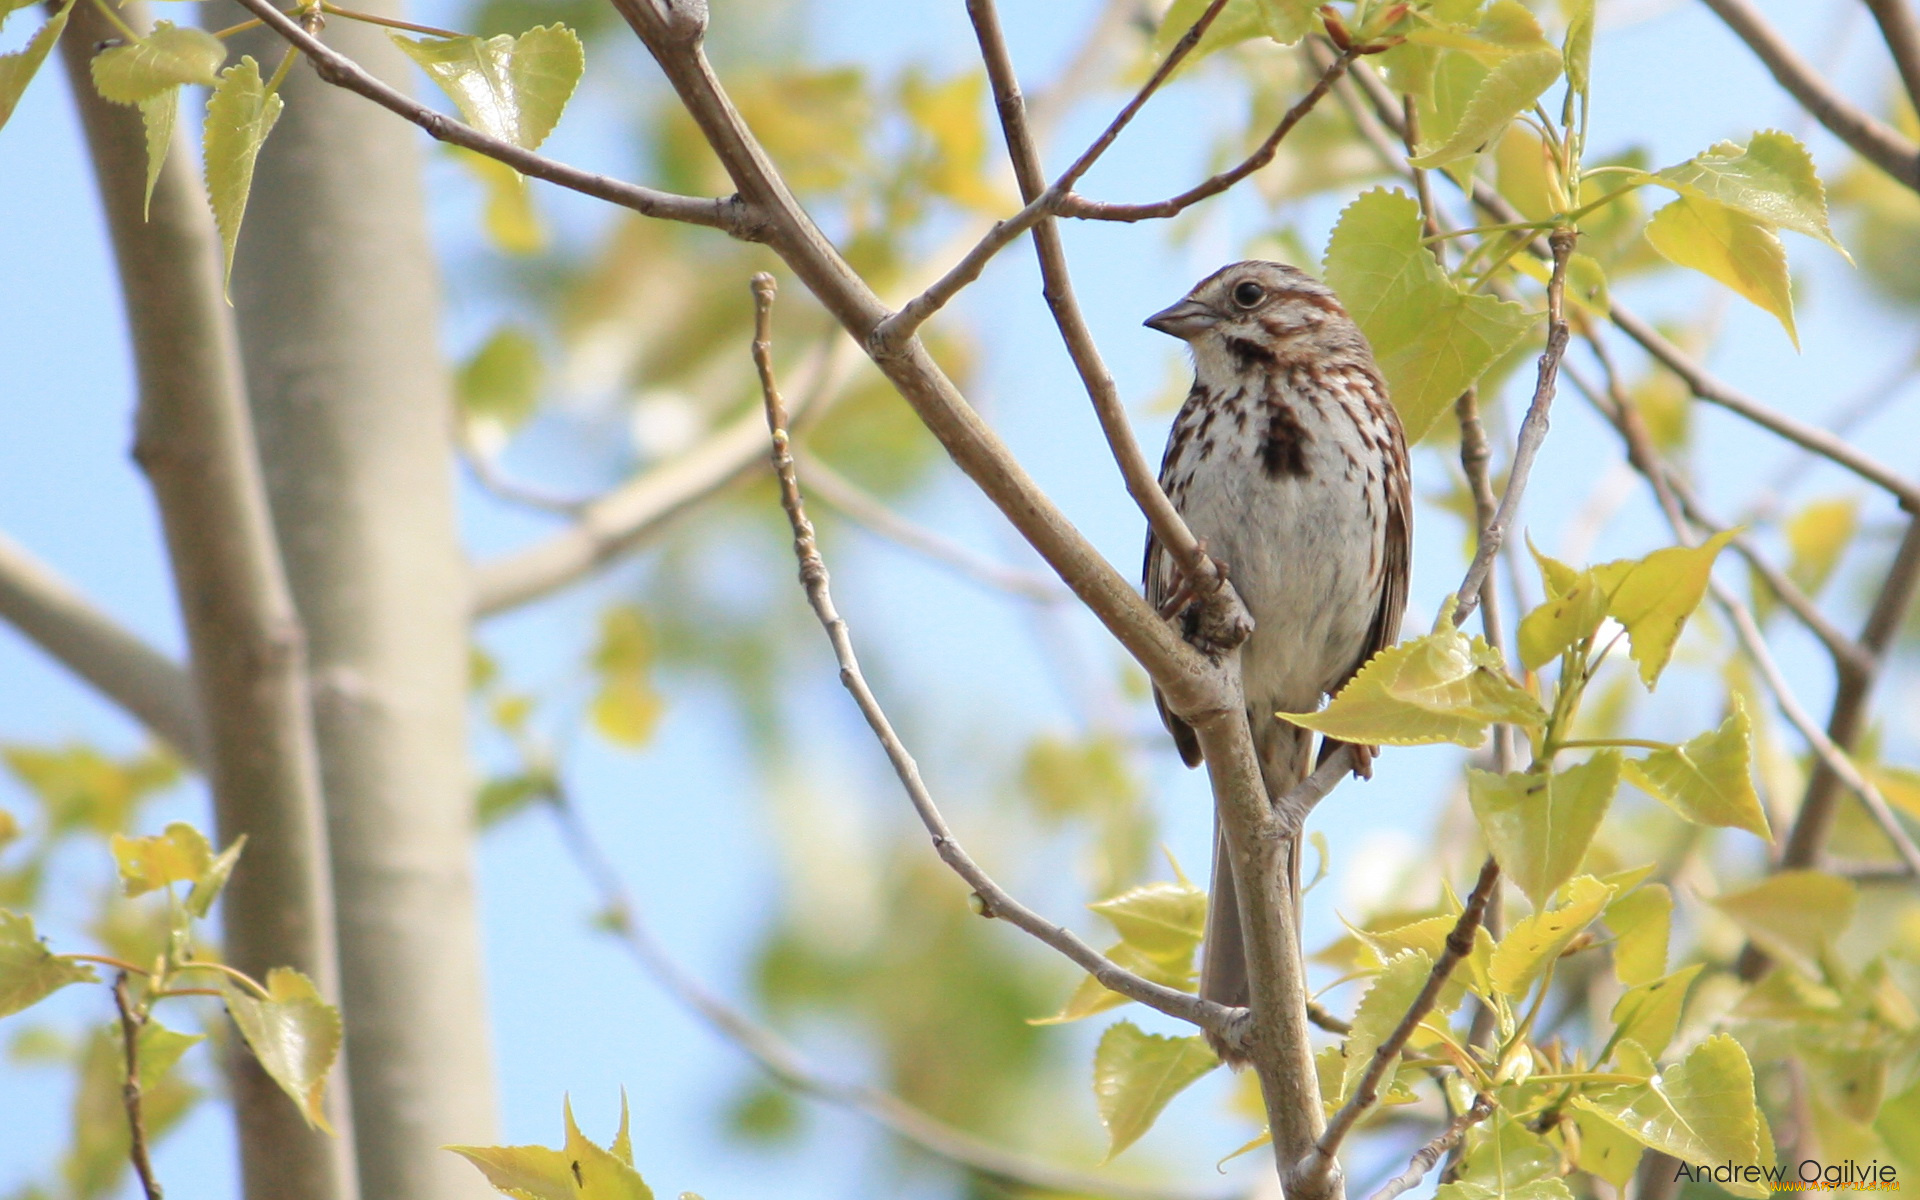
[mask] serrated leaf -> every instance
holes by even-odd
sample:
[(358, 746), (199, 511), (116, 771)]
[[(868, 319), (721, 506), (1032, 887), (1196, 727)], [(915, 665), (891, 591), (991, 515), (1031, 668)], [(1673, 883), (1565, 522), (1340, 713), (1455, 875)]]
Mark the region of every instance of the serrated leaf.
[(1616, 1038), (1630, 1040), (1651, 1055), (1657, 1055), (1665, 1049), (1677, 1032), (1690, 986), (1705, 964), (1693, 964), (1668, 975), (1630, 987), (1614, 1005), (1609, 1018), (1617, 1031)]
[[(565, 1104), (566, 1143), (564, 1149), (577, 1190), (573, 1195), (580, 1200), (653, 1200), (653, 1193), (633, 1166), (611, 1150), (602, 1148), (582, 1135), (574, 1121), (569, 1099)], [(623, 1131), (625, 1123), (623, 1095)]]
[(1434, 1200), (1573, 1200), (1572, 1193), (1564, 1182), (1557, 1178), (1541, 1178), (1510, 1188), (1500, 1188), (1482, 1184), (1459, 1182), (1443, 1184), (1434, 1192)]
[(1737, 692), (1731, 694), (1733, 711), (1717, 729), (1700, 734), (1683, 745), (1655, 751), (1643, 758), (1626, 760), (1625, 771), (1629, 780), (1696, 824), (1744, 829), (1766, 840), (1771, 840), (1770, 826), (1751, 779), (1751, 727), (1743, 701)]
[(204, 1035), (183, 1033), (169, 1029), (150, 1018), (140, 1028), (137, 1037), (137, 1049), (140, 1084), (143, 1091), (152, 1092), (188, 1049), (205, 1040)]
[(1498, 992), (1511, 996), (1523, 995), (1529, 986), (1603, 910), (1614, 889), (1591, 876), (1581, 876), (1567, 884), (1568, 903), (1556, 909), (1542, 909), (1516, 923), (1495, 947), (1490, 970), (1492, 982)]
[(1489, 1197), (1512, 1196), (1521, 1188), (1558, 1171), (1561, 1155), (1542, 1138), (1506, 1112), (1500, 1112), (1491, 1120), (1473, 1129), (1457, 1171), (1457, 1182), (1469, 1188), (1484, 1188)]
[(1724, 1163), (1771, 1165), (1762, 1161), (1762, 1141), (1751, 1068), (1744, 1050), (1725, 1032), (1704, 1041), (1684, 1060), (1646, 1082), (1573, 1097), (1574, 1107), (1596, 1114), (1635, 1138), (1642, 1145), (1697, 1165)]
[(1130, 1022), (1120, 1021), (1106, 1031), (1097, 1047), (1094, 1062), (1094, 1090), (1099, 1114), (1111, 1140), (1107, 1158), (1114, 1158), (1145, 1133), (1172, 1097), (1218, 1065), (1219, 1061), (1200, 1036), (1174, 1037), (1146, 1034)]
[(1788, 870), (1774, 873), (1751, 888), (1719, 896), (1710, 903), (1734, 920), (1753, 941), (1774, 956), (1792, 964), (1803, 974), (1815, 979), (1822, 977), (1821, 962), (1834, 941), (1851, 922), (1858, 900), (1857, 888), (1851, 881), (1813, 870)]
[(1343, 211), (1330, 239), (1325, 257), (1326, 279), (1371, 343), (1410, 442), (1417, 442), (1458, 396), (1531, 328), (1535, 319), (1520, 305), (1460, 290), (1421, 242), (1423, 230), (1417, 201), (1401, 192), (1376, 189), (1363, 194)]
[(1452, 601), (1446, 603), (1431, 634), (1392, 646), (1371, 658), (1325, 709), (1315, 713), (1278, 713), (1280, 719), (1340, 739), (1364, 744), (1411, 745), (1452, 742), (1472, 748), (1482, 744), (1489, 724), (1509, 723), (1538, 728), (1546, 718), (1537, 701), (1508, 677), (1499, 656), (1482, 638), (1470, 638), (1452, 624)]
[[(1355, 934), (1379, 959), (1382, 966), (1404, 950), (1418, 950), (1435, 960), (1444, 952), (1445, 942), (1458, 920), (1458, 911), (1400, 925), (1384, 931), (1354, 930)], [(1471, 988), (1484, 997), (1491, 993), (1489, 969), (1494, 945), (1493, 937), (1483, 924), (1476, 928), (1474, 947), (1454, 971), (1436, 1003), (1436, 1010), (1451, 1012), (1467, 989)]]
[(195, 880), (185, 903), (188, 910), (196, 917), (205, 918), (228, 880), (246, 844), (247, 834), (241, 834), (235, 841), (210, 862)]
[[(1187, 991), (1193, 991), (1195, 976), (1190, 951), (1185, 961), (1163, 961), (1149, 956), (1130, 944), (1122, 942), (1107, 948), (1104, 955), (1118, 965), (1153, 982)], [(1105, 987), (1089, 973), (1082, 980), (1060, 1011), (1050, 1017), (1029, 1019), (1028, 1024), (1051, 1025), (1068, 1023), (1130, 1003), (1130, 998)]]
[(1577, 871), (1618, 787), (1621, 761), (1617, 751), (1601, 750), (1587, 762), (1553, 774), (1527, 772), (1501, 775), (1475, 769), (1469, 771), (1469, 795), (1473, 811), (1492, 851), (1503, 870), (1538, 909)]
[(91, 967), (54, 954), (37, 939), (31, 916), (0, 909), (0, 1018), (24, 1010), (68, 984), (82, 982), (98, 982), (98, 977)]
[(257, 157), (285, 105), (280, 96), (266, 91), (257, 63), (249, 56), (224, 71), (208, 102), (203, 140), (205, 181), (223, 248), (223, 282), (230, 280), (234, 252), (250, 192)]
[(220, 986), (229, 1012), (259, 1064), (297, 1105), (310, 1126), (332, 1133), (324, 1112), (326, 1079), (341, 1046), (342, 1029), (339, 1011), (324, 1001), (310, 979), (296, 970), (280, 967), (270, 970), (267, 980), (268, 997), (264, 999), (228, 980)]
[(1776, 317), (1798, 349), (1791, 294), (1791, 284), (1784, 250), (1772, 225), (1723, 204), (1696, 196), (1683, 195), (1656, 212), (1645, 228), (1645, 238), (1661, 255), (1677, 265), (1702, 272)]
[(1665, 974), (1671, 923), (1672, 900), (1670, 890), (1663, 884), (1650, 884), (1618, 896), (1608, 907), (1603, 919), (1615, 937), (1613, 956), (1616, 977), (1624, 985), (1631, 986), (1656, 980)]
[(485, 133), (529, 150), (537, 149), (555, 127), (584, 70), (584, 53), (578, 37), (567, 27), (557, 24), (536, 27), (517, 37), (504, 34), (489, 38), (409, 38), (396, 33), (389, 36), (456, 104), (468, 124)]
[(24, 92), (65, 27), (74, 0), (68, 0), (51, 14), (43, 25), (20, 51), (0, 56), (0, 128), (4, 128)]
[(1706, 592), (1715, 558), (1737, 531), (1724, 531), (1696, 547), (1666, 547), (1637, 560), (1618, 560), (1593, 567), (1590, 572), (1606, 592), (1606, 612), (1627, 629), (1632, 659), (1639, 666), (1642, 683), (1651, 690), (1670, 659), (1676, 641)]
[(499, 1192), (523, 1200), (576, 1200), (578, 1195), (572, 1175), (570, 1158), (562, 1151), (535, 1145), (503, 1147), (485, 1147), (465, 1145), (449, 1145), (444, 1148), (466, 1159), (482, 1172), (488, 1182)]
[(1846, 250), (1835, 240), (1829, 227), (1824, 187), (1818, 177), (1810, 154), (1795, 137), (1775, 129), (1757, 132), (1744, 147), (1732, 142), (1721, 142), (1684, 163), (1658, 171), (1651, 179), (1685, 196), (1694, 196), (1726, 206), (1768, 225), (1792, 230), (1818, 239), (1846, 256)]
[(1162, 881), (1144, 885), (1087, 907), (1111, 921), (1126, 943), (1152, 959), (1176, 964), (1189, 962), (1205, 931), (1208, 894), (1188, 882)]
[[(1373, 980), (1356, 1009), (1348, 1036), (1340, 1049), (1343, 1062), (1337, 1094), (1338, 1102), (1344, 1103), (1364, 1073), (1374, 1054), (1398, 1025), (1425, 984), (1432, 970), (1432, 960), (1425, 952), (1410, 950), (1394, 956)], [(1334, 1095), (1322, 1095), (1326, 1103), (1335, 1103)]]
[(133, 838), (112, 834), (110, 844), (125, 896), (134, 897), (178, 883), (198, 881), (213, 865), (213, 852), (205, 836), (188, 824), (174, 821), (161, 835)]
[(1439, 168), (1475, 153), (1497, 137), (1518, 114), (1529, 109), (1560, 76), (1563, 64), (1561, 52), (1548, 48), (1513, 53), (1494, 65), (1475, 91), (1454, 128), (1440, 142), (1409, 160), (1414, 167)]
[(1573, 1161), (1577, 1168), (1608, 1182), (1617, 1190), (1623, 1191), (1636, 1172), (1644, 1153), (1641, 1144), (1619, 1127), (1594, 1113), (1582, 1111), (1569, 1113), (1578, 1135)]
[(152, 195), (171, 148), (179, 105), (179, 89), (171, 89), (165, 93), (140, 103), (145, 140), (147, 169), (143, 199), (143, 219), (149, 217)]
[[(1182, 65), (1187, 65), (1228, 46), (1264, 36), (1289, 45), (1300, 40), (1315, 27), (1313, 15), (1318, 5), (1311, 0), (1230, 0)], [(1210, 4), (1212, 0), (1175, 0), (1167, 9), (1155, 36), (1154, 45), (1156, 53), (1163, 56), (1188, 32)]]
[(197, 26), (178, 27), (161, 19), (147, 37), (106, 49), (93, 58), (89, 67), (97, 91), (105, 99), (119, 104), (138, 105), (166, 94), (181, 85), (190, 84), (212, 87), (218, 84), (218, 71), (226, 58), (225, 44)]

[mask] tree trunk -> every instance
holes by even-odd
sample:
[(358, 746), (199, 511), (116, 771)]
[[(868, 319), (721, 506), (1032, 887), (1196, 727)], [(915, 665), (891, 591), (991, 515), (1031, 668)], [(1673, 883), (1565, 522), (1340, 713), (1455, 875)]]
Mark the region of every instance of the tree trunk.
[[(212, 788), (220, 842), (245, 835), (249, 842), (225, 891), (223, 916), (226, 959), (259, 979), (273, 966), (292, 966), (308, 974), (328, 998), (339, 997), (326, 843), (303, 639), (270, 522), (228, 306), (221, 295), (218, 241), (183, 138), (177, 139), (144, 218), (145, 140), (138, 110), (105, 103), (92, 87), (87, 60), (115, 31), (94, 6), (75, 5), (61, 48), (88, 140), (118, 263), (133, 344), (140, 395), (135, 452), (155, 491), (187, 633), (204, 733), (204, 766)], [(353, 1127), (342, 1089), (333, 1095), (329, 1113), (341, 1139), (315, 1131), (249, 1054), (236, 1051), (229, 1062), (246, 1194), (258, 1200), (354, 1200), (357, 1194), (349, 1143)], [(125, 9), (128, 21), (146, 27), (137, 5)]]
[[(446, 1200), (492, 1194), (476, 1172), (441, 1146), (494, 1141), (492, 1080), (472, 864), (472, 800), (465, 741), (469, 604), (467, 571), (457, 539), (448, 377), (439, 354), (437, 271), (426, 228), (421, 159), (414, 129), (357, 96), (323, 84), (302, 64), (285, 81), (286, 110), (261, 154), (233, 277), (233, 296), (272, 508), (298, 608), (309, 633), (316, 716), (332, 849), (361, 1189), (372, 1200)], [(388, 80), (405, 80), (408, 67), (382, 31), (336, 17), (326, 29), (329, 43)], [(285, 47), (270, 36), (252, 35), (244, 46), (271, 69)], [(385, 2), (354, 6), (397, 16)]]

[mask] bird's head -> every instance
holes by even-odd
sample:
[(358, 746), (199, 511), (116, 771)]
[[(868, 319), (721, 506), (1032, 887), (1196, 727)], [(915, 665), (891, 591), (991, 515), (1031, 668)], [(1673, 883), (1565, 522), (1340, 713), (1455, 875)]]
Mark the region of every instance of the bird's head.
[(1330, 288), (1296, 267), (1268, 261), (1245, 261), (1223, 268), (1196, 285), (1184, 299), (1146, 320), (1148, 327), (1188, 341), (1201, 374), (1288, 365), (1368, 353), (1366, 342)]

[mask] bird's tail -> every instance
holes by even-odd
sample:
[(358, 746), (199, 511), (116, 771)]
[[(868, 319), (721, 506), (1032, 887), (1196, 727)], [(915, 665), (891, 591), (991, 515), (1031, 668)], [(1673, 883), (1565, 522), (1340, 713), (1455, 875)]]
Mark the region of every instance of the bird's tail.
[[(1202, 998), (1233, 1007), (1247, 1007), (1250, 993), (1237, 887), (1225, 838), (1216, 812), (1213, 873), (1204, 941), (1199, 993)], [(1285, 794), (1307, 776), (1311, 760), (1312, 732), (1265, 715), (1265, 719), (1254, 718), (1255, 744), (1269, 801)], [(1289, 848), (1287, 881), (1297, 914), (1300, 885), (1300, 848), (1297, 841)], [(1209, 1044), (1229, 1065), (1242, 1065), (1245, 1060), (1209, 1035)]]

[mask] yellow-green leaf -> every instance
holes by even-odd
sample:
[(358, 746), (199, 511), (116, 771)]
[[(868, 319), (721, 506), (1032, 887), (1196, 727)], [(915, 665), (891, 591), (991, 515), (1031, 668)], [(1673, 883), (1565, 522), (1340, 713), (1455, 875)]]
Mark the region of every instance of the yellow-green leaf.
[(1822, 241), (1845, 255), (1846, 251), (1833, 237), (1828, 221), (1824, 187), (1818, 177), (1810, 154), (1795, 137), (1775, 129), (1757, 132), (1744, 147), (1732, 142), (1721, 142), (1684, 163), (1658, 171), (1652, 180), (1685, 195), (1695, 196), (1724, 205), (1768, 225), (1790, 229)]
[(1401, 192), (1376, 189), (1362, 195), (1344, 210), (1330, 240), (1325, 257), (1327, 281), (1371, 342), (1410, 442), (1418, 441), (1458, 396), (1532, 327), (1534, 318), (1519, 304), (1465, 292), (1454, 284), (1422, 243), (1423, 229), (1417, 201)]
[[(1337, 1100), (1343, 1104), (1366, 1070), (1374, 1054), (1396, 1028), (1427, 981), (1432, 969), (1432, 960), (1425, 952), (1410, 950), (1393, 957), (1374, 979), (1356, 1009), (1348, 1036), (1341, 1048), (1343, 1063)], [(1329, 1103), (1335, 1102), (1335, 1096), (1322, 1096)]]
[(1614, 750), (1601, 750), (1587, 762), (1553, 774), (1528, 772), (1503, 775), (1477, 770), (1469, 771), (1469, 796), (1474, 813), (1500, 866), (1538, 910), (1578, 869), (1619, 784), (1620, 755)]
[(186, 1051), (196, 1044), (205, 1040), (204, 1035), (182, 1033), (164, 1027), (157, 1021), (150, 1018), (140, 1027), (137, 1040), (140, 1085), (144, 1092), (153, 1091)]
[(1821, 961), (1834, 941), (1851, 921), (1859, 898), (1853, 882), (1815, 870), (1790, 870), (1775, 873), (1750, 888), (1718, 897), (1711, 902), (1740, 925), (1744, 932), (1759, 946), (1813, 978), (1821, 977)]
[[(1190, 951), (1185, 961), (1174, 962), (1155, 959), (1124, 941), (1110, 947), (1104, 952), (1106, 957), (1120, 966), (1151, 981), (1182, 990), (1193, 991), (1195, 978)], [(1109, 990), (1089, 973), (1082, 980), (1059, 1012), (1049, 1017), (1029, 1019), (1028, 1024), (1051, 1025), (1068, 1023), (1130, 1003), (1130, 999), (1123, 994)]]
[(1458, 1182), (1443, 1184), (1434, 1192), (1434, 1200), (1573, 1200), (1572, 1192), (1562, 1180), (1557, 1178), (1537, 1178), (1514, 1187), (1504, 1187), (1480, 1183)]
[(1367, 662), (1325, 709), (1315, 713), (1278, 713), (1280, 719), (1347, 741), (1369, 744), (1408, 745), (1453, 742), (1472, 748), (1482, 744), (1489, 724), (1510, 723), (1537, 728), (1546, 718), (1537, 701), (1508, 677), (1498, 654), (1482, 638), (1470, 638), (1452, 624), (1452, 603), (1445, 604), (1432, 633), (1383, 650)]
[(139, 108), (141, 113), (145, 138), (147, 170), (143, 200), (143, 218), (149, 215), (152, 195), (172, 144), (179, 105), (179, 90), (175, 88), (140, 103)]
[(970, 70), (942, 83), (929, 83), (919, 72), (910, 72), (901, 87), (901, 108), (928, 140), (931, 152), (920, 180), (931, 193), (979, 210), (999, 210), (1006, 201), (986, 180), (985, 169), (990, 144), (982, 117), (986, 83), (984, 73)]
[[(539, 344), (522, 328), (509, 325), (498, 328), (460, 369), (456, 381), (456, 394), (462, 414), (472, 421), (489, 423), (505, 434), (519, 427), (531, 416), (538, 404), (543, 374)], [(643, 671), (650, 654), (644, 647), (636, 668)], [(636, 637), (646, 638), (643, 622)]]
[(1693, 964), (1671, 974), (1630, 987), (1614, 1005), (1609, 1018), (1617, 1031), (1616, 1040), (1630, 1040), (1651, 1055), (1658, 1055), (1667, 1047), (1678, 1029), (1686, 998), (1692, 982), (1704, 968), (1704, 964)]
[(571, 1172), (571, 1158), (562, 1151), (535, 1145), (503, 1147), (486, 1147), (466, 1145), (449, 1145), (444, 1148), (464, 1158), (474, 1165), (497, 1191), (520, 1200), (576, 1200), (578, 1193)]
[(529, 255), (544, 249), (548, 242), (547, 232), (534, 205), (526, 177), (504, 162), (462, 147), (451, 147), (453, 155), (485, 188), (485, 198), (481, 224), (495, 248), (506, 254)]
[(1697, 824), (1744, 829), (1771, 841), (1770, 827), (1751, 779), (1751, 727), (1743, 701), (1737, 692), (1731, 695), (1733, 711), (1717, 729), (1702, 733), (1680, 746), (1657, 750), (1640, 759), (1629, 759), (1624, 766), (1629, 780)]
[(66, 1), (51, 14), (45, 23), (20, 51), (0, 56), (0, 128), (4, 127), (21, 97), (64, 28), (74, 0)]
[(68, 984), (79, 982), (97, 982), (97, 976), (90, 966), (53, 954), (38, 939), (30, 916), (0, 909), (0, 1018), (29, 1007)]
[(1415, 167), (1437, 168), (1473, 154), (1497, 137), (1514, 117), (1530, 108), (1560, 76), (1563, 64), (1562, 53), (1549, 47), (1512, 54), (1496, 64), (1480, 83), (1455, 126), (1443, 139), (1410, 160)]
[(226, 47), (220, 40), (195, 26), (179, 27), (161, 19), (147, 37), (108, 48), (91, 59), (90, 70), (97, 91), (105, 100), (134, 106), (159, 97), (186, 83), (210, 87), (218, 85), (218, 71), (226, 58)]
[(1186, 881), (1161, 881), (1137, 887), (1114, 897), (1088, 905), (1111, 922), (1125, 942), (1153, 959), (1177, 964), (1189, 962), (1204, 932), (1208, 898), (1205, 892)]
[[(1457, 923), (1458, 916), (1456, 912), (1422, 919), (1381, 931), (1355, 930), (1355, 934), (1378, 958), (1383, 965), (1405, 950), (1417, 950), (1436, 960), (1444, 951), (1446, 939)], [(1483, 924), (1476, 928), (1474, 947), (1452, 974), (1436, 1003), (1437, 1011), (1451, 1012), (1469, 986), (1483, 996), (1490, 995), (1491, 985), (1489, 972), (1494, 945), (1493, 937)]]
[(1528, 670), (1538, 670), (1576, 643), (1594, 633), (1606, 615), (1607, 597), (1605, 589), (1591, 571), (1577, 571), (1542, 554), (1530, 545), (1547, 591), (1546, 600), (1522, 619), (1517, 632), (1520, 661)]
[(1592, 876), (1579, 876), (1567, 885), (1568, 902), (1558, 909), (1542, 909), (1516, 923), (1495, 947), (1491, 965), (1491, 979), (1496, 990), (1510, 996), (1523, 995), (1529, 986), (1602, 911), (1615, 890)]
[(1466, 1148), (1455, 1175), (1457, 1183), (1470, 1193), (1477, 1188), (1483, 1188), (1487, 1197), (1513, 1196), (1522, 1187), (1558, 1172), (1561, 1155), (1542, 1138), (1509, 1113), (1501, 1111), (1491, 1120), (1473, 1129), (1466, 1142)]
[(1592, 1112), (1576, 1111), (1570, 1115), (1578, 1134), (1573, 1162), (1577, 1168), (1608, 1182), (1618, 1191), (1623, 1191), (1634, 1176), (1644, 1155), (1642, 1144), (1617, 1126)]
[(193, 886), (185, 902), (187, 909), (196, 917), (205, 918), (228, 880), (246, 844), (247, 834), (242, 834), (213, 860), (193, 881)]
[(1771, 1154), (1761, 1163), (1763, 1143), (1754, 1095), (1752, 1070), (1744, 1050), (1725, 1032), (1704, 1041), (1687, 1058), (1646, 1082), (1575, 1096), (1571, 1104), (1605, 1119), (1647, 1147), (1695, 1164), (1771, 1165)]
[(1109, 1160), (1120, 1153), (1146, 1132), (1172, 1097), (1217, 1066), (1219, 1061), (1200, 1036), (1170, 1037), (1148, 1034), (1123, 1020), (1106, 1031), (1097, 1047), (1094, 1062), (1094, 1089), (1099, 1115), (1110, 1136)]
[(9, 842), (18, 837), (20, 832), (18, 822), (9, 811), (0, 808), (0, 847), (4, 847)]
[(1657, 211), (1644, 229), (1648, 242), (1667, 260), (1710, 276), (1777, 318), (1798, 348), (1792, 305), (1791, 286), (1784, 249), (1771, 225), (1724, 204), (1697, 196), (1683, 195)]
[(132, 839), (115, 833), (110, 839), (110, 847), (116, 862), (125, 896), (133, 897), (180, 882), (196, 882), (213, 866), (213, 852), (205, 836), (190, 825), (175, 821), (160, 835)]
[(1859, 500), (1852, 496), (1813, 501), (1786, 522), (1783, 530), (1791, 555), (1786, 574), (1809, 596), (1817, 595), (1830, 577), (1856, 532)]
[(1672, 901), (1669, 889), (1663, 884), (1650, 884), (1621, 895), (1609, 905), (1604, 915), (1604, 921), (1615, 936), (1613, 955), (1616, 976), (1622, 984), (1629, 986), (1650, 982), (1665, 975), (1671, 922)]
[(634, 605), (619, 605), (602, 613), (600, 639), (593, 655), (593, 664), (600, 677), (600, 688), (591, 705), (590, 716), (596, 728), (610, 740), (622, 746), (637, 747), (648, 743), (665, 708), (664, 700), (653, 686), (649, 671), (654, 652), (651, 629), (642, 611)]
[(1676, 641), (1706, 592), (1715, 558), (1736, 532), (1724, 531), (1696, 547), (1666, 547), (1637, 560), (1616, 560), (1590, 569), (1606, 593), (1606, 612), (1627, 629), (1633, 661), (1638, 665), (1643, 683), (1651, 690), (1670, 659)]
[(342, 1029), (339, 1011), (324, 1001), (308, 976), (289, 968), (275, 968), (268, 974), (266, 999), (228, 979), (220, 986), (229, 1012), (260, 1065), (294, 1101), (311, 1126), (331, 1133), (324, 1111), (326, 1079), (341, 1046)]
[[(1220, 49), (1261, 36), (1269, 37), (1283, 44), (1296, 43), (1314, 28), (1313, 14), (1318, 6), (1311, 0), (1230, 0), (1186, 61), (1191, 63)], [(1167, 9), (1155, 37), (1155, 51), (1163, 56), (1188, 32), (1209, 6), (1212, 0), (1175, 0)]]
[(1589, 75), (1595, 18), (1595, 0), (1564, 0), (1562, 8), (1567, 20), (1567, 31), (1563, 45), (1564, 70), (1571, 90), (1575, 93), (1585, 93), (1589, 85)]
[[(625, 1160), (613, 1150), (602, 1148), (582, 1135), (574, 1121), (569, 1099), (565, 1104), (566, 1141), (564, 1152), (569, 1161), (570, 1174), (577, 1185), (577, 1200), (653, 1200), (653, 1193), (631, 1164), (631, 1147), (627, 1145)], [(616, 1145), (625, 1140), (627, 1120), (625, 1098), (623, 1093), (621, 1133), (616, 1139)]]
[(267, 93), (257, 63), (249, 56), (222, 72), (208, 103), (204, 133), (205, 181), (222, 243), (225, 279), (230, 279), (234, 251), (247, 204), (258, 154), (285, 105), (279, 95)]
[(518, 37), (504, 34), (491, 38), (410, 38), (392, 33), (394, 43), (420, 66), (455, 103), (468, 124), (485, 133), (529, 150), (536, 149), (554, 129), (584, 70), (584, 53), (578, 37), (567, 27), (558, 24), (533, 28)]

